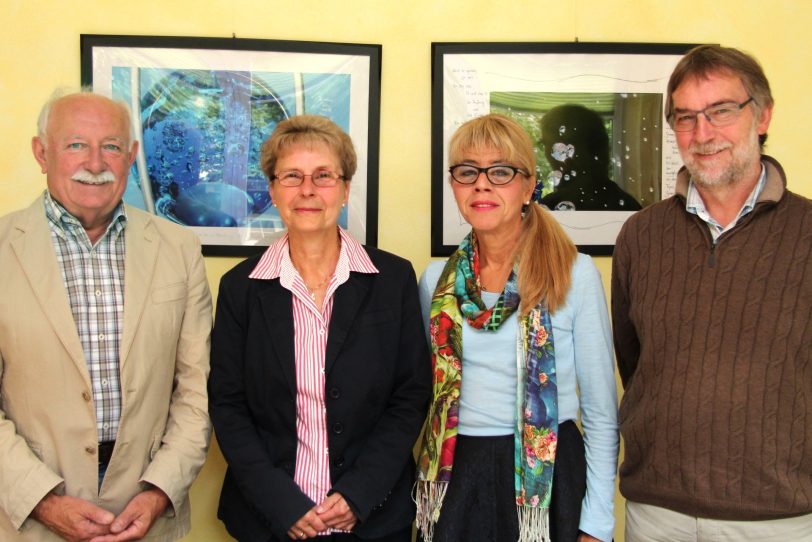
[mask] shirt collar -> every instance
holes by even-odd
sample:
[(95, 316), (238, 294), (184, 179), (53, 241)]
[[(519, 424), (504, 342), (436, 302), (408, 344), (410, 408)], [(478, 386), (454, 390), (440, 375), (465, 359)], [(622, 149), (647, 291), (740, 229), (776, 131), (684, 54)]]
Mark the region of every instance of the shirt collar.
[[(710, 215), (706, 208), (699, 192), (692, 178), (688, 184), (686, 199), (686, 211), (690, 213), (698, 216), (704, 221), (721, 229), (721, 227)], [(741, 208), (736, 218), (725, 229), (729, 229), (739, 221), (744, 216), (753, 210), (766, 184), (766, 168), (762, 162), (760, 175), (756, 184)]]
[[(361, 244), (350, 236), (346, 231), (338, 227), (341, 243), (339, 257), (335, 273), (337, 278), (342, 282), (348, 278), (350, 272), (369, 273), (379, 273)], [(289, 253), (289, 239), (287, 233), (267, 249), (249, 275), (249, 278), (263, 280), (273, 280), (281, 277), (285, 271), (293, 268)]]
[[(44, 202), (46, 217), (58, 233), (65, 235), (70, 231), (74, 234), (80, 230), (84, 233), (84, 228), (78, 218), (73, 215), (61, 204), (53, 198), (48, 190), (44, 190)], [(109, 235), (115, 240), (125, 228), (127, 221), (127, 217), (125, 207), (121, 200), (113, 211), (112, 218), (102, 237)]]

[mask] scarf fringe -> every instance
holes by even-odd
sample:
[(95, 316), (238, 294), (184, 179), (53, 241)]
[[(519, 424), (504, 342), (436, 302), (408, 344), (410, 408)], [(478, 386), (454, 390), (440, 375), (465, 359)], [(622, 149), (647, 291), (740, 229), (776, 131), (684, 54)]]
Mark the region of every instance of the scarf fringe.
[(519, 537), (518, 542), (550, 542), (549, 519), (549, 508), (536, 507), (532, 507), (517, 505), (517, 509), (519, 525)]
[(416, 518), (416, 524), (421, 533), (424, 542), (432, 542), (433, 538), (434, 528), (440, 516), (440, 512), (449, 484), (445, 482), (418, 480), (416, 483), (414, 500), (417, 509)]

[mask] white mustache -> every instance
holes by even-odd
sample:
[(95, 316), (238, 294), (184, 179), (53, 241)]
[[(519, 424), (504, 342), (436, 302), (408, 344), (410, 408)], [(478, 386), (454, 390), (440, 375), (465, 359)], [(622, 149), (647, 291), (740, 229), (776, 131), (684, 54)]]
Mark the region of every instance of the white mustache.
[(114, 175), (110, 170), (106, 170), (98, 174), (94, 174), (84, 169), (80, 169), (73, 174), (72, 179), (73, 180), (89, 184), (95, 184), (100, 185), (114, 182), (116, 180)]

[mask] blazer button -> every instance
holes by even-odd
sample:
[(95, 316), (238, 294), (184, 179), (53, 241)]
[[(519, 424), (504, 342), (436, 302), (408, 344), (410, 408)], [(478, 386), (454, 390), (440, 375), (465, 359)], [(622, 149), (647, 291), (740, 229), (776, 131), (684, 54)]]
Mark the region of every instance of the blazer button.
[(341, 397), (340, 390), (336, 387), (334, 387), (329, 390), (329, 396), (333, 399), (337, 399)]
[(91, 398), (90, 394), (86, 391), (85, 390), (82, 394), (82, 398), (87, 402), (88, 402), (92, 399)]
[(344, 428), (343, 429), (343, 425), (341, 422), (337, 422), (333, 424), (333, 432), (338, 435), (342, 433)]
[(94, 454), (97, 452), (97, 447), (87, 446), (85, 449), (86, 453), (93, 455)]
[(336, 460), (336, 467), (341, 468), (344, 466), (345, 462), (343, 455)]

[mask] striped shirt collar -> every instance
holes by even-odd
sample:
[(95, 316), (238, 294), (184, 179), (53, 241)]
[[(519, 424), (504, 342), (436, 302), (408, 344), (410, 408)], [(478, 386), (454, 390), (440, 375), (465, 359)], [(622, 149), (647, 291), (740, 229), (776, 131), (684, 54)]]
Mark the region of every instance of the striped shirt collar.
[[(70, 234), (81, 239), (86, 239), (88, 244), (91, 244), (80, 221), (73, 215), (61, 204), (53, 198), (48, 190), (44, 190), (44, 202), (46, 217), (53, 226), (52, 230), (58, 235), (65, 237)], [(120, 234), (124, 231), (127, 221), (127, 216), (123, 202), (119, 202), (113, 212), (111, 221), (102, 237), (110, 235), (112, 240), (116, 240)]]
[(763, 162), (761, 165), (761, 173), (757, 182), (735, 219), (723, 228), (710, 214), (707, 210), (699, 192), (693, 180), (689, 180), (686, 198), (686, 211), (699, 217), (709, 226), (714, 240), (718, 238), (721, 234), (733, 228), (741, 218), (753, 210), (766, 184), (766, 170)]
[[(249, 275), (249, 278), (263, 280), (272, 280), (282, 277), (282, 282), (289, 285), (294, 279), (287, 274), (296, 271), (290, 259), (288, 234), (287, 233), (267, 249), (255, 267)], [(349, 235), (346, 231), (339, 227), (339, 231), (341, 243), (339, 258), (336, 266), (335, 277), (340, 284), (346, 281), (350, 272), (373, 274), (379, 272), (360, 243)]]

